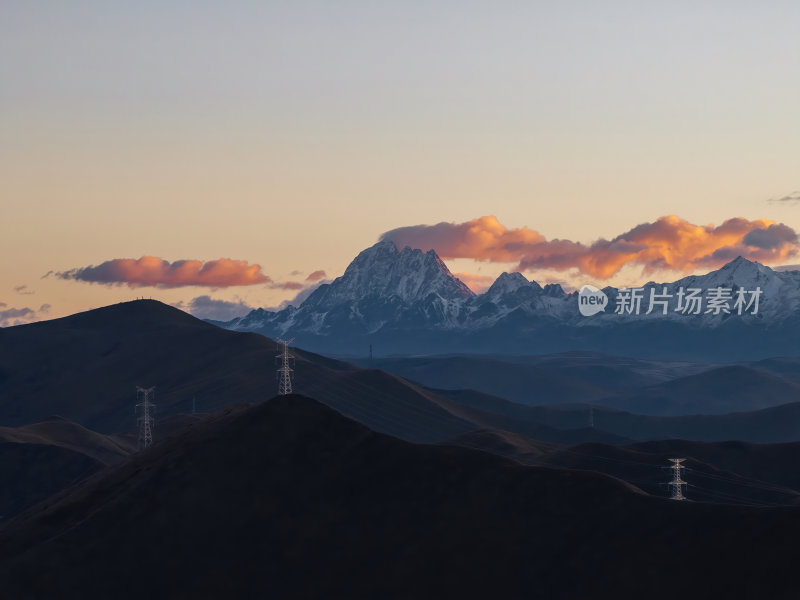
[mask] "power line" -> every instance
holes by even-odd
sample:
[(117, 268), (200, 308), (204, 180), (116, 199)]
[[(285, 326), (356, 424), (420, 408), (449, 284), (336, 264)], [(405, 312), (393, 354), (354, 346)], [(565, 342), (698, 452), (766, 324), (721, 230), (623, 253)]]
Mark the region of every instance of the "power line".
[[(779, 494), (794, 498), (800, 496), (797, 490), (787, 487), (782, 487), (766, 484), (757, 480), (736, 479), (702, 471), (692, 468), (682, 466), (681, 473), (691, 473), (691, 475), (709, 479), (724, 484), (732, 486), (741, 486), (766, 493)], [(702, 495), (719, 496), (726, 500), (754, 506), (785, 506), (785, 503), (777, 503), (764, 500), (758, 500), (738, 494), (724, 493), (720, 491), (712, 492), (704, 487), (683, 482), (686, 486), (699, 491)], [(546, 456), (572, 455), (584, 458), (590, 461), (605, 461), (627, 465), (655, 468), (652, 464), (588, 454), (567, 449), (558, 449)], [(626, 474), (617, 473), (616, 476), (636, 485), (643, 484), (652, 485), (656, 482), (651, 480), (635, 479)], [(550, 464), (546, 457), (542, 457), (530, 464)], [(671, 481), (660, 485), (672, 485)], [(659, 467), (663, 469), (671, 469), (674, 467)], [(600, 471), (613, 473), (612, 471)]]
[(608, 457), (597, 454), (590, 454), (573, 450), (571, 446), (566, 448), (560, 448), (554, 451), (553, 454), (569, 454), (593, 460), (604, 461), (621, 464), (652, 468), (665, 468), (647, 462)]
[(748, 487), (756, 489), (789, 495), (798, 495), (798, 491), (791, 488), (765, 484), (757, 481), (740, 480), (722, 476), (693, 469), (686, 468), (687, 471), (691, 471), (692, 475), (696, 475), (718, 481), (735, 485)]
[(713, 491), (708, 489), (690, 484), (686, 484), (689, 486), (700, 494), (700, 496), (709, 496), (717, 498), (728, 504), (733, 503), (756, 507), (772, 507), (787, 506), (784, 504), (776, 503), (743, 498), (742, 496), (721, 492), (717, 490)]

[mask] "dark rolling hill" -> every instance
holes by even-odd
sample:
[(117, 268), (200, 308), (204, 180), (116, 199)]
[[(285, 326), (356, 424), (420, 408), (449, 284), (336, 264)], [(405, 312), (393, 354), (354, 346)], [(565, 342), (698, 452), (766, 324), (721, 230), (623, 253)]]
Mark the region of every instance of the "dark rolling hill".
[(0, 523), (28, 507), (70, 486), (108, 466), (122, 462), (135, 448), (129, 440), (116, 436), (106, 436), (91, 431), (77, 424), (58, 417), (53, 417), (44, 421), (17, 428), (0, 427)]
[(358, 358), (352, 360), (356, 365), (382, 369), (427, 386), (442, 389), (471, 389), (498, 396), (518, 403), (534, 405), (599, 401), (605, 398), (629, 394), (637, 390), (669, 381), (686, 375), (711, 369), (713, 365), (683, 362), (649, 361), (589, 352), (567, 352), (559, 354), (524, 356), (439, 355), (400, 357)]
[[(146, 300), (120, 304), (47, 322), (0, 329), (0, 425), (23, 426), (58, 414), (100, 433), (131, 432), (135, 427), (135, 386), (156, 386), (157, 415), (161, 424), (191, 411), (194, 398), (199, 411), (212, 412), (239, 402), (259, 402), (276, 392), (275, 343), (259, 334), (224, 330), (158, 302)], [(434, 389), (377, 369), (366, 369), (294, 348), (295, 390), (315, 398), (376, 431), (418, 442), (437, 442), (480, 429), (501, 429), (545, 441), (571, 444), (583, 442), (623, 443), (627, 441), (680, 438), (706, 441), (739, 440), (754, 442), (783, 442), (800, 440), (800, 405), (789, 404), (758, 411), (719, 415), (648, 416), (586, 404), (527, 406), (476, 390)], [(695, 394), (703, 395), (703, 381), (719, 369), (675, 379), (676, 365), (665, 366), (627, 359), (603, 359), (602, 377), (623, 368), (635, 369), (642, 377), (670, 379), (658, 389), (676, 388), (675, 394), (683, 394), (686, 380), (693, 379)], [(577, 369), (579, 384), (569, 389), (585, 390), (592, 357), (570, 355), (524, 359), (558, 370), (557, 381), (566, 381), (571, 368)], [(758, 380), (778, 377), (759, 370)], [(622, 377), (624, 387), (632, 380)], [(557, 385), (548, 394), (558, 394)]]
[(751, 366), (772, 374), (781, 376), (800, 381), (800, 358), (788, 356), (780, 356), (749, 363)]
[(267, 358), (266, 342), (259, 336), (230, 336), (178, 310), (155, 301), (143, 300), (109, 306), (64, 318), (0, 330), (0, 368), (4, 376), (0, 380), (0, 423), (13, 426), (32, 422), (52, 414), (60, 414), (89, 428), (107, 433), (132, 430), (136, 386), (156, 386), (156, 401), (160, 415), (190, 411), (192, 398), (197, 397), (203, 410), (214, 410), (217, 403), (264, 399), (267, 374), (252, 373), (244, 378), (236, 363), (250, 364)]
[(800, 473), (791, 466), (800, 463), (800, 443), (766, 444), (755, 444), (738, 441), (732, 441), (709, 443), (680, 440), (661, 440), (632, 444), (629, 448), (634, 451), (677, 456), (691, 456), (696, 460), (713, 466), (717, 469), (735, 473), (739, 476), (766, 482), (800, 491)]
[(615, 392), (617, 388), (613, 384), (603, 385), (585, 381), (577, 377), (555, 372), (535, 365), (515, 363), (495, 358), (464, 356), (425, 356), (427, 357), (389, 358), (356, 361), (357, 365), (366, 366), (371, 365), (427, 386), (442, 389), (470, 389), (495, 395), (522, 404), (545, 404), (565, 402), (589, 402), (598, 400)]
[[(156, 386), (156, 405), (160, 418), (191, 411), (194, 398), (199, 411), (212, 412), (239, 402), (260, 402), (274, 394), (277, 386), (275, 370), (275, 342), (257, 334), (232, 332), (211, 325), (156, 301), (142, 300), (102, 308), (60, 319), (0, 330), (0, 424), (14, 426), (30, 423), (52, 414), (60, 414), (87, 427), (107, 433), (134, 429), (135, 386)], [(411, 439), (439, 440), (476, 427), (432, 403), (431, 396), (405, 384), (401, 379), (379, 371), (362, 371), (351, 365), (293, 348), (297, 390), (310, 389), (343, 412), (365, 421), (372, 427)], [(391, 411), (378, 403), (391, 404)]]
[(593, 420), (595, 428), (605, 435), (609, 434), (630, 440), (652, 440), (679, 439), (711, 442), (737, 440), (755, 443), (780, 443), (800, 441), (800, 401), (761, 410), (718, 415), (655, 416), (637, 414), (595, 405), (530, 406), (525, 408), (526, 417), (539, 424), (562, 430), (576, 430), (586, 428), (589, 418)]
[(800, 396), (800, 382), (774, 373), (744, 365), (729, 365), (682, 377), (653, 386), (647, 387), (635, 393), (601, 399), (600, 404), (642, 414), (659, 415), (721, 414), (758, 410), (797, 401)]
[(54, 445), (83, 454), (105, 465), (110, 465), (118, 463), (135, 450), (135, 441), (124, 436), (99, 434), (62, 417), (54, 416), (42, 421), (16, 428), (0, 427), (0, 442), (10, 444), (16, 443), (25, 444)]
[(160, 443), (126, 463), (92, 477), (81, 486), (20, 516), (0, 530), (0, 587), (9, 598), (79, 597), (136, 598), (152, 593), (169, 598), (356, 598), (672, 598), (675, 573), (680, 573), (683, 598), (794, 598), (795, 589), (793, 541), (800, 532), (799, 509), (759, 509), (698, 503), (678, 503), (647, 496), (617, 479), (589, 472), (527, 466), (466, 448), (412, 444), (376, 433), (309, 399), (288, 395), (254, 407), (232, 409)]
[(778, 358), (743, 364), (725, 364), (645, 360), (605, 355), (591, 352), (570, 352), (561, 354), (534, 356), (477, 356), (473, 355), (393, 357), (353, 360), (356, 365), (379, 368), (424, 385), (440, 389), (470, 389), (524, 404), (536, 406), (577, 403), (592, 403), (640, 414), (670, 416), (747, 412), (794, 402), (800, 400), (800, 369), (798, 359)]
[[(43, 421), (14, 428), (0, 426), (0, 522), (59, 492), (108, 467), (119, 464), (138, 451), (138, 440), (134, 434), (122, 434), (106, 435), (92, 431), (61, 417), (54, 416)], [(158, 423), (157, 436), (161, 439), (180, 433), (203, 419), (206, 415), (178, 414), (162, 420)]]
[(597, 443), (549, 444), (520, 435), (498, 430), (487, 430), (463, 434), (452, 440), (453, 444), (482, 450), (510, 458), (526, 464), (602, 472), (624, 480), (654, 496), (665, 496), (670, 493), (665, 484), (671, 477), (668, 468), (670, 458), (686, 458), (684, 476), (690, 483), (687, 494), (691, 500), (757, 506), (800, 505), (800, 478), (793, 467), (800, 458), (800, 444), (750, 444), (742, 442), (726, 442), (710, 443), (679, 440), (666, 440), (623, 445), (612, 445)]
[[(275, 368), (276, 343), (258, 334), (224, 330), (156, 301), (143, 300), (104, 307), (65, 318), (0, 330), (0, 424), (11, 426), (26, 425), (56, 413), (102, 433), (126, 432), (135, 428), (135, 386), (155, 386), (158, 421), (192, 411), (193, 399), (201, 412), (212, 412), (239, 402), (260, 402), (274, 394), (277, 387)], [(544, 439), (559, 440), (559, 433), (525, 418), (514, 423), (513, 403), (475, 392), (433, 390), (377, 369), (366, 369), (294, 348), (295, 390), (312, 396), (377, 431), (420, 442), (437, 442), (477, 428), (500, 427), (532, 435), (538, 427)], [(598, 440), (596, 434), (583, 439)]]

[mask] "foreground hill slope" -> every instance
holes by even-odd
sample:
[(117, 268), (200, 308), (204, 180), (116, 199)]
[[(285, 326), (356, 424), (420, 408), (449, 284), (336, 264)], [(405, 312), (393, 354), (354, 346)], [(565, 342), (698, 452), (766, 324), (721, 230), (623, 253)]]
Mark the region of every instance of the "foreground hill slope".
[(617, 479), (586, 472), (528, 467), (489, 454), (463, 448), (412, 444), (375, 433), (308, 398), (287, 395), (255, 407), (233, 409), (160, 443), (126, 463), (101, 474), (49, 504), (24, 514), (0, 531), (0, 587), (11, 597), (86, 597), (131, 598), (153, 593), (170, 598), (253, 597), (292, 598), (377, 597), (384, 598), (566, 598), (673, 597), (674, 572), (681, 573), (684, 598), (794, 598), (793, 540), (800, 532), (800, 512), (794, 509), (762, 510), (672, 502), (648, 497)]
[[(224, 330), (156, 301), (143, 300), (110, 306), (51, 321), (0, 329), (0, 425), (16, 427), (42, 421), (55, 413), (102, 434), (130, 432), (137, 427), (134, 412), (136, 385), (156, 386), (157, 435), (164, 435), (166, 419), (191, 412), (211, 413), (239, 402), (261, 402), (276, 391), (276, 347), (274, 341), (257, 334)], [(577, 443), (584, 441), (616, 443), (632, 440), (676, 438), (712, 441), (737, 439), (755, 442), (800, 441), (800, 404), (788, 404), (754, 412), (714, 415), (663, 416), (639, 415), (588, 404), (565, 404), (571, 390), (585, 390), (592, 379), (606, 382), (598, 388), (605, 391), (615, 380), (628, 387), (632, 380), (625, 372), (640, 378), (674, 378), (676, 365), (666, 367), (618, 358), (582, 356), (539, 357), (538, 364), (555, 372), (554, 382), (568, 380), (570, 372), (579, 374), (562, 395), (557, 384), (544, 393), (527, 379), (524, 386), (534, 391), (538, 402), (561, 402), (561, 406), (523, 406), (478, 390), (433, 389), (379, 369), (361, 369), (350, 364), (294, 348), (295, 391), (311, 396), (374, 430), (417, 442), (437, 442), (480, 429), (503, 429), (550, 442)], [(409, 359), (432, 373), (431, 366), (461, 363), (435, 359)], [(781, 369), (793, 369), (791, 362), (774, 361)], [(467, 373), (478, 372), (469, 361), (461, 369)], [(681, 387), (671, 399), (680, 402)], [(691, 387), (702, 397), (701, 384)], [(703, 383), (704, 372), (695, 378)], [(720, 409), (728, 396), (722, 395)]]
[(241, 370), (236, 368), (237, 361), (247, 363), (263, 357), (266, 344), (259, 336), (220, 335), (219, 330), (167, 305), (155, 301), (142, 300), (105, 307), (54, 320), (0, 330), (0, 423), (13, 426), (30, 423), (53, 414), (60, 414), (91, 429), (107, 433), (130, 430), (135, 427), (133, 409), (136, 402), (135, 386), (156, 386), (156, 401), (160, 414), (191, 410), (193, 397), (198, 397), (201, 409), (216, 408), (220, 393), (244, 400), (254, 400), (265, 382), (252, 377), (241, 377)]
[(681, 457), (686, 459), (684, 477), (690, 483), (686, 493), (690, 500), (753, 506), (800, 506), (800, 478), (794, 466), (800, 459), (800, 444), (753, 444), (732, 441), (712, 443), (677, 440), (665, 440), (622, 445), (610, 445), (602, 443), (582, 443), (569, 446), (542, 442), (525, 436), (500, 430), (485, 430), (464, 434), (450, 441), (454, 444), (482, 450), (517, 460), (524, 464), (595, 471), (608, 474), (623, 480), (654, 496), (667, 497), (670, 491), (664, 484), (672, 477), (668, 467), (670, 458)]
[[(56, 413), (101, 433), (130, 432), (136, 425), (134, 411), (136, 386), (155, 386), (159, 434), (165, 418), (197, 409), (203, 413), (216, 411), (239, 402), (261, 402), (276, 391), (276, 342), (257, 334), (226, 331), (159, 302), (144, 300), (109, 306), (64, 318), (0, 330), (0, 425), (15, 426), (29, 424)], [(377, 369), (363, 369), (293, 347), (295, 390), (313, 397), (377, 431), (420, 442), (441, 441), (471, 430), (500, 426), (515, 427), (493, 414), (504, 401), (482, 394), (468, 393), (471, 410), (462, 407), (461, 392), (440, 393)], [(531, 424), (520, 422), (521, 433), (531, 434)], [(559, 437), (549, 431), (547, 440)]]
[(17, 428), (0, 427), (0, 522), (8, 519), (30, 506), (106, 467), (123, 461), (134, 449), (134, 444), (129, 440), (115, 436), (105, 436), (86, 429), (75, 423), (59, 417), (52, 417), (44, 421)]
[[(104, 434), (134, 429), (135, 386), (155, 386), (158, 417), (190, 412), (195, 405), (201, 412), (212, 412), (239, 402), (259, 402), (271, 396), (276, 388), (275, 342), (257, 334), (225, 331), (157, 301), (141, 300), (106, 307), (55, 320), (0, 330), (0, 424), (11, 426), (28, 424), (57, 413)], [(313, 391), (318, 398), (382, 431), (419, 441), (437, 441), (476, 427), (436, 405), (435, 395), (427, 394), (396, 377), (380, 371), (362, 371), (351, 365), (293, 348), (296, 386), (299, 391)], [(389, 407), (376, 405), (379, 399)]]

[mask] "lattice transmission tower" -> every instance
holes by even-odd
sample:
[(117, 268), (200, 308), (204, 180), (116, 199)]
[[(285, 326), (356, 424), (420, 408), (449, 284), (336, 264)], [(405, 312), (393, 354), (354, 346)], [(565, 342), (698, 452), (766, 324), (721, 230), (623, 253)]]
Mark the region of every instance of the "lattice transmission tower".
[(277, 341), (280, 352), (276, 357), (279, 365), (277, 371), (279, 386), (278, 395), (287, 395), (292, 394), (292, 388), (293, 370), (291, 367), (291, 362), (293, 358), (289, 351), (289, 345), (294, 338), (287, 340), (278, 339)]
[(154, 394), (155, 387), (143, 388), (137, 386), (137, 397), (136, 412), (138, 416), (138, 445), (139, 451), (152, 445), (153, 441), (154, 415), (156, 406), (152, 401)]
[(667, 484), (670, 488), (670, 498), (674, 500), (686, 500), (687, 498), (684, 492), (687, 482), (682, 479), (682, 473), (685, 468), (682, 464), (686, 459), (684, 458), (672, 458), (668, 460), (673, 463), (669, 468), (672, 472), (673, 479)]

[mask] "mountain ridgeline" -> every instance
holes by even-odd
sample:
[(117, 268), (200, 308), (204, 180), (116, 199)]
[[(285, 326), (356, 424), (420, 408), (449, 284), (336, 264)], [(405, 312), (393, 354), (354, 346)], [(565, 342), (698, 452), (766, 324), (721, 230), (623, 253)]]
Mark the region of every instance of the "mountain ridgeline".
[[(400, 354), (461, 353), (534, 354), (584, 350), (661, 359), (728, 360), (753, 360), (779, 355), (794, 355), (800, 352), (800, 271), (777, 271), (739, 257), (718, 270), (668, 283), (649, 282), (642, 287), (639, 311), (619, 314), (615, 308), (621, 300), (619, 288), (602, 288), (608, 300), (604, 311), (586, 318), (578, 311), (578, 292), (567, 293), (558, 283), (542, 286), (518, 273), (503, 273), (484, 294), (477, 295), (454, 276), (433, 250), (424, 252), (406, 247), (400, 250), (387, 239), (361, 252), (338, 278), (317, 288), (302, 304), (275, 311), (257, 309), (244, 316), (219, 325), (229, 329), (255, 332), (272, 337), (294, 337), (298, 345), (314, 351), (341, 356), (365, 356), (371, 343), (382, 355)], [(695, 289), (705, 292), (718, 288), (731, 290), (725, 310), (678, 310), (682, 290)], [(757, 309), (750, 294), (741, 311), (735, 305), (737, 291), (759, 292)], [(649, 310), (650, 292), (670, 298), (672, 305)]]

